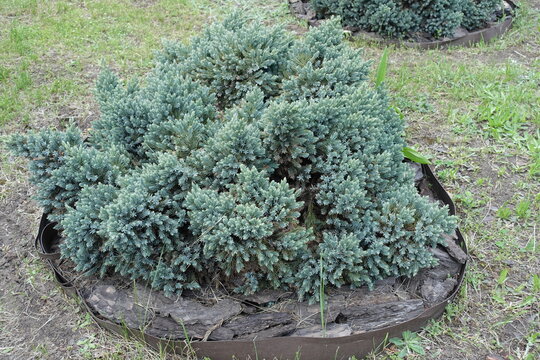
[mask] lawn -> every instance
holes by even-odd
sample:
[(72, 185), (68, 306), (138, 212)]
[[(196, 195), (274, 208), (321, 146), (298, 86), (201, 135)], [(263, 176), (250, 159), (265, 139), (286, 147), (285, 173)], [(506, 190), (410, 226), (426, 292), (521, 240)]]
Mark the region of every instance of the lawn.
[[(438, 177), (454, 198), (460, 218), (460, 225), (470, 252), (470, 261), (464, 285), (455, 303), (448, 307), (443, 317), (409, 340), (422, 349), (425, 355), (413, 355), (415, 359), (486, 359), (487, 355), (499, 355), (504, 359), (540, 359), (540, 210), (540, 0), (522, 1), (515, 27), (501, 39), (469, 48), (423, 51), (390, 47), (387, 85), (394, 105), (408, 120), (407, 140), (412, 146), (431, 158)], [(72, 1), (0, 0), (0, 135), (50, 127), (60, 128), (73, 121), (84, 128), (100, 114), (92, 92), (101, 65), (110, 66), (124, 77), (143, 74), (151, 67), (153, 52), (158, 50), (163, 39), (187, 41), (206, 24), (216, 21), (231, 9), (242, 6), (244, 12), (270, 23), (282, 23), (301, 37), (307, 26), (289, 15), (286, 0), (134, 0)], [(56, 287), (53, 278), (33, 251), (32, 241), (40, 216), (40, 210), (31, 198), (33, 191), (27, 180), (25, 162), (10, 157), (0, 144), (0, 359), (43, 358), (156, 359), (168, 356), (152, 352), (139, 343), (112, 335), (99, 329), (79, 307)], [(365, 56), (376, 65), (383, 51), (381, 47), (351, 39), (351, 46), (363, 48)], [(368, 359), (395, 359), (403, 344), (390, 346), (370, 355)]]

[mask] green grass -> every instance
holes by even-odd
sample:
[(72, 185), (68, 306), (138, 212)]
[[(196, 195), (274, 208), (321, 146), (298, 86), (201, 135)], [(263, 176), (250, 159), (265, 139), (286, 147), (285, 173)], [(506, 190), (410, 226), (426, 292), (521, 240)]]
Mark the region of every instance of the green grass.
[[(396, 341), (370, 355), (368, 359), (395, 359), (406, 352), (413, 359), (483, 358), (488, 354), (500, 354), (512, 359), (532, 360), (540, 357), (540, 320), (537, 312), (540, 301), (540, 254), (539, 235), (540, 185), (540, 4), (538, 0), (521, 1), (520, 16), (509, 34), (502, 39), (468, 48), (423, 51), (390, 47), (384, 82), (392, 97), (393, 106), (399, 109), (409, 123), (406, 136), (409, 144), (431, 160), (439, 177), (455, 200), (460, 218), (460, 227), (466, 238), (471, 257), (464, 285), (455, 303), (449, 306), (441, 319), (433, 322), (417, 336), (408, 337), (405, 342)], [(232, 8), (242, 7), (245, 13), (262, 16), (269, 23), (284, 23), (293, 30), (305, 25), (288, 14), (286, 0), (105, 0), (87, 1), (1, 0), (0, 5), (0, 135), (50, 126), (59, 127), (72, 120), (85, 127), (100, 114), (91, 93), (102, 62), (124, 75), (143, 75), (151, 65), (153, 52), (159, 49), (162, 39), (187, 40), (207, 23), (215, 21)], [(91, 325), (73, 302), (68, 299), (56, 313), (74, 337), (61, 354), (72, 358), (135, 359), (167, 358), (164, 354), (152, 352), (139, 343), (108, 334)], [(0, 207), (17, 201), (28, 191), (27, 174), (21, 162), (16, 162), (0, 150)], [(36, 342), (19, 346), (19, 340), (0, 336), (0, 355), (28, 358), (59, 357), (55, 350)], [(31, 287), (47, 280), (28, 259), (20, 269)], [(351, 46), (364, 48), (365, 56), (377, 64), (383, 53), (382, 47), (352, 39)], [(14, 301), (0, 302), (0, 329), (14, 331), (7, 306)], [(14, 223), (19, 215), (15, 212), (8, 215)], [(40, 211), (31, 204), (35, 218)], [(28, 325), (37, 330), (42, 323)]]
[[(130, 1), (15, 1), (2, 2), (0, 9), (1, 14), (9, 14), (0, 31), (0, 63), (5, 65), (0, 70), (0, 126), (23, 119), (26, 115), (32, 117), (36, 110), (43, 108), (54, 111), (69, 104), (74, 98), (88, 95), (99, 66), (101, 60), (124, 72), (139, 73), (150, 66), (152, 54), (159, 46), (163, 37), (186, 39), (197, 31), (207, 15), (204, 10), (211, 1), (163, 1), (149, 7), (136, 6)], [(57, 98), (61, 101), (50, 101)]]

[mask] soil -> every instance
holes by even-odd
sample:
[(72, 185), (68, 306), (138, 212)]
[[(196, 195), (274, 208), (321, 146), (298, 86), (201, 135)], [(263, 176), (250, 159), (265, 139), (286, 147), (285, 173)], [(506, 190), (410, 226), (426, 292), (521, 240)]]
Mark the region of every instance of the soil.
[[(30, 354), (39, 354), (41, 349), (53, 358), (62, 359), (67, 349), (77, 339), (77, 335), (70, 325), (75, 326), (72, 305), (67, 303), (61, 291), (55, 286), (50, 275), (45, 278), (40, 274), (47, 270), (37, 256), (30, 240), (33, 236), (39, 219), (39, 210), (31, 199), (29, 187), (22, 187), (19, 192), (1, 204), (0, 209), (0, 342), (9, 346), (0, 347), (0, 359), (28, 359)], [(79, 337), (83, 336), (81, 331)]]

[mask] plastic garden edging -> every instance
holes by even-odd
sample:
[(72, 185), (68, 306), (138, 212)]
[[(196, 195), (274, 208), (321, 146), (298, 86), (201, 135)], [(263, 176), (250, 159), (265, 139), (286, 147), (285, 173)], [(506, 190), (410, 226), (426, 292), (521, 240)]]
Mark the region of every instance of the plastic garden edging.
[[(300, 359), (313, 360), (326, 360), (330, 359), (345, 360), (352, 356), (362, 358), (376, 348), (389, 337), (400, 336), (403, 331), (417, 331), (427, 324), (431, 320), (441, 316), (446, 306), (454, 299), (462, 283), (466, 267), (466, 263), (461, 266), (456, 287), (449, 297), (443, 301), (425, 309), (423, 313), (415, 318), (396, 325), (372, 331), (343, 337), (325, 338), (301, 337), (280, 337), (256, 339), (252, 341), (233, 340), (227, 341), (194, 341), (189, 343), (183, 340), (170, 340), (158, 338), (136, 329), (132, 329), (115, 323), (94, 313), (85, 300), (80, 291), (73, 282), (65, 277), (57, 263), (60, 258), (60, 253), (53, 251), (52, 245), (59, 239), (59, 234), (54, 228), (54, 223), (47, 221), (47, 215), (43, 213), (35, 243), (36, 248), (40, 257), (49, 265), (57, 281), (68, 295), (78, 298), (83, 307), (100, 327), (121, 335), (126, 335), (140, 340), (156, 350), (163, 350), (171, 353), (180, 354), (196, 353), (199, 358), (208, 357), (212, 360), (251, 359), (297, 359), (299, 354)], [(422, 164), (422, 170), (433, 191), (439, 199), (448, 205), (451, 214), (455, 215), (455, 207), (450, 197), (434, 175), (430, 167)], [(456, 229), (459, 244), (467, 254), (466, 245), (460, 230)]]

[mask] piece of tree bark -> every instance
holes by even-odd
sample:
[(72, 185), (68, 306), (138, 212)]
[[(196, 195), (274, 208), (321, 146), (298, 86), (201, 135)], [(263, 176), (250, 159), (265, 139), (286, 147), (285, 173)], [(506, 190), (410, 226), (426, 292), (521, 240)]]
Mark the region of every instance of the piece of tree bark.
[(241, 313), (242, 308), (239, 302), (229, 299), (219, 300), (214, 306), (205, 306), (196, 301), (187, 299), (182, 299), (174, 303), (167, 305), (160, 309), (160, 313), (164, 315), (169, 315), (176, 321), (185, 325), (196, 324), (209, 325), (213, 325), (221, 321), (225, 321)]
[(443, 280), (449, 277), (453, 277), (454, 275), (458, 274), (461, 269), (461, 265), (450, 256), (446, 250), (439, 248), (435, 248), (430, 250), (438, 261), (438, 265), (433, 268), (429, 269), (425, 269), (424, 272), (430, 277)]
[(134, 303), (133, 297), (125, 290), (119, 289), (112, 285), (97, 285), (86, 298), (87, 303), (102, 316), (119, 324), (124, 324), (131, 328), (139, 329), (143, 327), (154, 317), (154, 313), (151, 308), (147, 308)]
[(145, 331), (147, 334), (162, 338), (174, 340), (181, 339), (185, 339), (185, 334), (183, 328), (173, 319), (169, 316), (165, 316), (167, 317), (157, 315), (153, 320), (150, 325)]
[(267, 312), (251, 315), (238, 317), (233, 319), (222, 327), (231, 330), (235, 333), (235, 336), (240, 336), (246, 334), (256, 333), (275, 326), (289, 324), (293, 322), (292, 314), (281, 312)]
[(450, 256), (455, 259), (458, 263), (463, 264), (465, 264), (468, 258), (467, 254), (464, 251), (457, 243), (456, 241), (458, 236), (454, 233), (452, 236), (444, 234), (443, 236), (446, 242), (444, 245)]
[(295, 330), (296, 326), (292, 323), (289, 324), (274, 326), (267, 329), (255, 333), (245, 334), (237, 337), (236, 339), (241, 340), (248, 340), (261, 339), (275, 337), (284, 336), (288, 335)]
[(452, 292), (457, 284), (457, 280), (453, 278), (448, 278), (444, 280), (439, 280), (431, 278), (427, 278), (421, 287), (420, 291), (423, 299), (424, 299), (430, 304), (434, 304), (442, 301), (446, 299)]
[(298, 329), (289, 336), (300, 337), (325, 337), (330, 338), (346, 336), (351, 335), (352, 331), (351, 327), (347, 324), (341, 324), (332, 323), (325, 325), (327, 326), (324, 332), (320, 324), (309, 327), (308, 328)]
[(243, 295), (238, 298), (243, 301), (261, 306), (275, 303), (291, 294), (290, 292), (281, 291), (269, 289), (267, 289), (258, 292), (252, 295)]
[(424, 311), (424, 304), (422, 300), (418, 299), (409, 300), (387, 303), (377, 304), (366, 306), (353, 306), (342, 310), (341, 313), (345, 319), (339, 322), (349, 324), (354, 331), (368, 331), (385, 327), (406, 321), (416, 317)]

